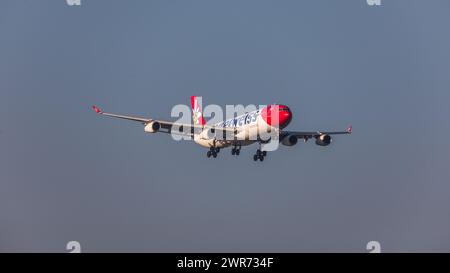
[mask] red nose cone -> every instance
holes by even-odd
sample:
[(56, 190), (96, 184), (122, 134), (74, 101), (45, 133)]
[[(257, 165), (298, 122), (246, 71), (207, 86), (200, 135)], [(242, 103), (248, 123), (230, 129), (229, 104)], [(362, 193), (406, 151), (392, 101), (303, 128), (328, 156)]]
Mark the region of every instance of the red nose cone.
[(284, 128), (288, 125), (292, 118), (292, 114), (290, 110), (287, 106), (283, 105), (269, 105), (261, 111), (261, 115), (264, 121), (269, 125), (275, 127)]

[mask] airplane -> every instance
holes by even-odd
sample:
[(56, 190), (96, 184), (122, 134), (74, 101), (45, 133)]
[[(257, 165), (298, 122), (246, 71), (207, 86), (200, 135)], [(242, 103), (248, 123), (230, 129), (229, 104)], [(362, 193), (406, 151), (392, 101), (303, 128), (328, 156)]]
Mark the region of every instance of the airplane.
[(314, 138), (317, 145), (322, 146), (327, 146), (332, 143), (332, 135), (349, 134), (353, 133), (351, 124), (345, 131), (294, 131), (284, 130), (292, 120), (292, 111), (285, 105), (279, 104), (267, 105), (264, 107), (218, 123), (212, 124), (207, 124), (204, 119), (202, 112), (201, 106), (196, 96), (191, 96), (191, 104), (193, 124), (185, 124), (147, 118), (106, 113), (96, 106), (92, 106), (93, 110), (98, 114), (111, 117), (139, 122), (143, 124), (145, 132), (150, 133), (163, 132), (163, 133), (183, 135), (187, 136), (198, 144), (209, 149), (206, 154), (209, 159), (211, 157), (216, 158), (222, 148), (231, 147), (231, 154), (236, 156), (240, 154), (241, 147), (250, 145), (254, 143), (258, 143), (259, 147), (253, 157), (254, 161), (263, 161), (267, 155), (267, 151), (261, 148), (264, 144), (268, 143), (271, 139), (263, 139), (260, 135), (260, 131), (273, 132), (277, 139), (282, 145), (289, 146), (297, 145), (298, 139), (303, 139), (305, 143), (310, 139)]

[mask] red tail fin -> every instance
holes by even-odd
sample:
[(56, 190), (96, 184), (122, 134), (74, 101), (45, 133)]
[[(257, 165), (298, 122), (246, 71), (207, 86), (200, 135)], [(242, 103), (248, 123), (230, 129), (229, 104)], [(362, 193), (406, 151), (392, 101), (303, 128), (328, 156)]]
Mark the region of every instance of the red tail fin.
[(204, 125), (206, 124), (204, 118), (203, 118), (201, 102), (201, 97), (191, 96), (191, 106), (193, 115), (193, 119), (194, 125)]

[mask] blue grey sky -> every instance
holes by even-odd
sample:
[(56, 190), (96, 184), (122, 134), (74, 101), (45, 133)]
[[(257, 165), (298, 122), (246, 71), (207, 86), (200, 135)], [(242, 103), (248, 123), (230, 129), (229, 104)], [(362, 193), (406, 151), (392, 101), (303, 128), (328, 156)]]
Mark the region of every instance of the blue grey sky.
[[(381, 7), (369, 7), (364, 0), (340, 1), (194, 0), (167, 1), (83, 0), (80, 7), (68, 7), (64, 0), (4, 0), (0, 9), (0, 251), (64, 252), (67, 241), (80, 241), (83, 251), (192, 252), (366, 252), (367, 241), (378, 240), (383, 252), (450, 251), (450, 151), (449, 136), (450, 66), (450, 1), (382, 0)], [(203, 95), (203, 104), (254, 104), (285, 103), (293, 110), (292, 130), (340, 130), (353, 123), (354, 135), (336, 137), (330, 147), (320, 147), (311, 142), (281, 148), (259, 163), (251, 160), (257, 146), (245, 147), (238, 158), (223, 150), (216, 160), (205, 158), (206, 150), (192, 142), (175, 142), (166, 134), (145, 135), (141, 124), (97, 117), (89, 107), (96, 103), (107, 111), (170, 120), (170, 109), (178, 103), (189, 104), (189, 95)]]

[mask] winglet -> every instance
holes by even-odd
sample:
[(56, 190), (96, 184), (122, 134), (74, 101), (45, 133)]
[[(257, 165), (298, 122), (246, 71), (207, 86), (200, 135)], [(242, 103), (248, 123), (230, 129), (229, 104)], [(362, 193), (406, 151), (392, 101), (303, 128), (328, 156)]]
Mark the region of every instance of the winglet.
[(347, 128), (347, 131), (350, 135), (352, 132), (352, 125), (351, 125)]
[(93, 105), (92, 107), (94, 111), (98, 114), (102, 114), (103, 112), (102, 113), (101, 108), (100, 110), (97, 106)]

